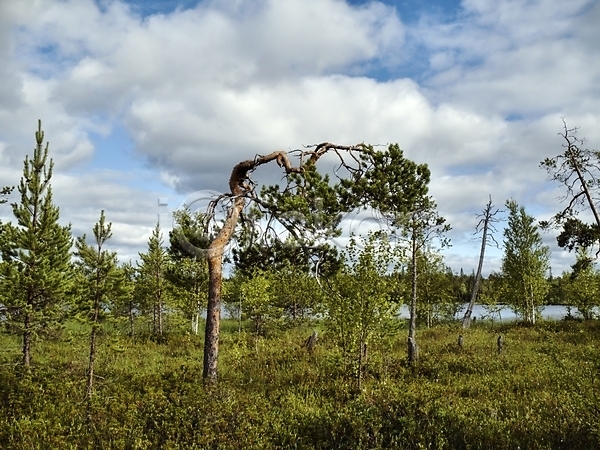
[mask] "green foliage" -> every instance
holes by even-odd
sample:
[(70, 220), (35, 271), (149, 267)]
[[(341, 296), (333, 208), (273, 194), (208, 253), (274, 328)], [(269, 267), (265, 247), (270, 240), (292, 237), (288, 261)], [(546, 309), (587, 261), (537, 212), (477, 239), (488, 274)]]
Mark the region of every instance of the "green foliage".
[(297, 321), (301, 319), (307, 320), (322, 315), (324, 308), (324, 294), (323, 290), (319, 284), (320, 277), (328, 277), (319, 269), (317, 269), (318, 275), (316, 276), (301, 269), (295, 266), (289, 265), (270, 272), (271, 285), (273, 292), (274, 303), (284, 311), (287, 318), (293, 321)]
[(480, 289), (479, 302), (485, 306), (492, 316), (497, 313), (504, 305), (502, 304), (503, 298), (503, 290), (505, 285), (505, 281), (503, 275), (497, 272), (492, 272), (488, 277), (482, 280), (482, 285)]
[(120, 265), (116, 269), (119, 282), (113, 286), (114, 292), (111, 302), (110, 312), (112, 321), (117, 324), (126, 324), (122, 326), (127, 329), (127, 333), (131, 338), (135, 333), (135, 318), (140, 314), (141, 305), (139, 301), (139, 297), (135, 295), (135, 288), (136, 270), (130, 262)]
[(542, 304), (548, 289), (548, 285), (546, 277), (549, 269), (550, 252), (548, 247), (544, 246), (534, 218), (526, 214), (524, 207), (520, 207), (514, 200), (509, 200), (506, 204), (509, 214), (507, 227), (504, 232), (504, 255), (502, 261), (502, 270), (504, 279), (503, 294), (505, 301), (515, 309), (523, 317), (526, 322), (535, 323), (538, 309)]
[(358, 240), (353, 236), (346, 250), (347, 264), (330, 285), (325, 302), (327, 311), (325, 323), (328, 331), (333, 337), (342, 352), (346, 365), (352, 373), (356, 373), (359, 385), (362, 377), (362, 366), (366, 357), (366, 349), (386, 335), (395, 331), (396, 316), (400, 305), (394, 295), (397, 290), (397, 278), (394, 273), (395, 267), (395, 260), (398, 256), (398, 248), (392, 247), (383, 233), (373, 233), (366, 239)]
[(13, 187), (9, 186), (3, 186), (5, 187), (0, 187), (0, 204), (5, 204), (8, 200), (6, 197), (11, 194), (14, 189), (14, 185)]
[(112, 236), (111, 223), (106, 224), (103, 209), (99, 220), (94, 226), (93, 231), (95, 245), (87, 244), (85, 234), (77, 239), (75, 244), (76, 250), (75, 255), (77, 259), (75, 264), (79, 274), (77, 285), (79, 293), (76, 303), (76, 312), (83, 321), (90, 321), (95, 324), (105, 316), (112, 308), (114, 303), (118, 303), (118, 296), (123, 293), (120, 285), (124, 282), (122, 272), (118, 271), (116, 252), (112, 252), (103, 248), (107, 240)]
[(600, 227), (595, 224), (587, 224), (577, 218), (567, 218), (562, 224), (562, 228), (557, 238), (558, 247), (567, 248), (570, 252), (574, 249), (587, 249), (598, 243), (600, 240)]
[(4, 227), (5, 239), (3, 243), (3, 261), (0, 268), (0, 282), (2, 286), (2, 303), (6, 306), (11, 329), (23, 335), (23, 364), (29, 366), (30, 360), (29, 351), (32, 337), (38, 333), (53, 328), (63, 320), (66, 312), (65, 297), (70, 287), (72, 269), (70, 261), (72, 241), (70, 226), (60, 226), (59, 221), (59, 208), (53, 204), (50, 182), (52, 177), (53, 161), (48, 159), (48, 144), (43, 148), (44, 133), (41, 129), (41, 120), (36, 135), (36, 145), (32, 159), (25, 157), (23, 175), (18, 188), (21, 198), (20, 203), (12, 204), (13, 213), (17, 221), (16, 225), (10, 224)]
[[(116, 252), (111, 252), (103, 248), (112, 235), (111, 228), (111, 223), (106, 224), (103, 209), (99, 220), (93, 228), (95, 245), (87, 245), (86, 240), (86, 235), (79, 237), (76, 242), (76, 250), (75, 255), (78, 259), (76, 263), (80, 276), (78, 285), (79, 295), (77, 299), (76, 308), (80, 318), (88, 322), (91, 326), (88, 374), (88, 382), (86, 390), (86, 396), (90, 402), (93, 391), (97, 336), (100, 328), (100, 322), (105, 314), (111, 307), (115, 296), (123, 291), (118, 287), (123, 281), (117, 268), (117, 257)], [(89, 411), (91, 413), (91, 402)]]
[(244, 321), (250, 321), (253, 333), (257, 336), (265, 336), (271, 330), (283, 324), (284, 316), (284, 308), (277, 303), (277, 280), (275, 272), (257, 270), (249, 274), (236, 273), (230, 284), (230, 291), (227, 296), (230, 310), (235, 312), (237, 317)]
[[(237, 271), (248, 274), (257, 269), (263, 270), (286, 271), (291, 269), (295, 271), (316, 273), (320, 276), (330, 277), (340, 269), (342, 262), (336, 249), (328, 244), (322, 244), (307, 246), (303, 246), (291, 239), (283, 241), (279, 239), (262, 239), (258, 236), (254, 236), (249, 243), (249, 237), (240, 239), (241, 247), (233, 249), (233, 259)], [(248, 235), (253, 230), (245, 230)]]
[(157, 223), (148, 241), (148, 249), (147, 253), (139, 253), (141, 262), (138, 262), (138, 277), (137, 277), (134, 295), (143, 300), (140, 302), (145, 310), (151, 313), (153, 328), (153, 334), (159, 336), (163, 334), (163, 315), (168, 297), (166, 274), (169, 262), (167, 251), (163, 247), (162, 234), (160, 230), (160, 225)]
[[(558, 134), (564, 139), (563, 147), (565, 152), (550, 158), (546, 158), (540, 163), (540, 167), (546, 170), (550, 176), (550, 180), (562, 184), (566, 192), (562, 200), (566, 202), (566, 207), (547, 221), (539, 222), (543, 229), (553, 226), (562, 228), (557, 238), (558, 245), (569, 250), (578, 249), (585, 250), (600, 243), (600, 214), (597, 208), (596, 202), (598, 190), (600, 186), (599, 170), (600, 152), (584, 148), (585, 140), (577, 137), (578, 128), (568, 128), (566, 123), (563, 119), (563, 132)], [(587, 224), (576, 216), (582, 210), (587, 210), (591, 212), (595, 223)]]
[(463, 303), (461, 298), (454, 290), (453, 275), (449, 268), (445, 266), (441, 254), (430, 249), (419, 254), (417, 260), (417, 264), (420, 281), (417, 286), (417, 317), (429, 327), (436, 323), (453, 320)]
[(209, 243), (204, 231), (205, 216), (200, 213), (193, 213), (186, 205), (184, 209), (174, 212), (174, 219), (175, 227), (169, 234), (170, 245), (168, 252), (172, 262), (168, 267), (166, 272), (167, 278), (172, 284), (174, 289), (174, 306), (180, 310), (186, 319), (191, 320), (192, 332), (198, 335), (198, 327), (201, 311), (207, 303), (208, 281), (208, 269), (205, 252)]
[[(394, 340), (385, 352), (375, 346), (365, 371), (364, 388), (358, 395), (335, 361), (336, 348), (325, 338), (312, 356), (300, 347), (309, 329), (291, 329), (258, 341), (237, 332), (235, 324), (223, 323), (222, 346), (223, 369), (218, 385), (203, 385), (201, 378), (201, 356), (196, 337), (174, 334), (169, 346), (117, 336), (100, 356), (99, 380), (92, 423), (88, 425), (85, 406), (81, 401), (82, 376), (85, 366), (85, 345), (80, 339), (36, 342), (35, 351), (39, 356), (39, 368), (29, 374), (11, 363), (18, 357), (18, 344), (12, 336), (0, 335), (0, 436), (1, 449), (44, 448), (100, 448), (107, 449), (204, 448), (235, 449), (304, 448), (326, 449), (387, 448), (491, 449), (533, 448), (537, 449), (600, 448), (598, 371), (600, 367), (599, 324), (594, 321), (584, 323), (570, 322), (540, 323), (536, 328), (513, 325), (494, 330), (478, 325), (465, 331), (465, 347), (461, 352), (456, 346), (456, 327), (440, 326), (418, 332), (423, 353), (415, 372), (404, 365), (404, 341)], [(506, 351), (499, 356), (493, 349), (497, 331), (506, 336)], [(86, 335), (90, 329), (69, 327), (69, 331)]]
[(199, 212), (192, 212), (189, 206), (185, 205), (182, 209), (173, 212), (174, 226), (173, 230), (169, 232), (169, 247), (168, 252), (171, 258), (175, 261), (180, 261), (184, 259), (192, 259), (200, 261), (206, 258), (205, 252), (210, 242), (209, 238), (205, 232), (205, 226), (206, 216)]
[(263, 187), (257, 207), (249, 217), (255, 222), (264, 218), (268, 223), (264, 235), (274, 237), (276, 233), (271, 226), (273, 219), (277, 221), (289, 232), (295, 243), (301, 247), (310, 247), (321, 240), (339, 235), (338, 226), (345, 210), (340, 204), (337, 191), (339, 184), (331, 185), (329, 177), (325, 175), (321, 175), (314, 164), (306, 163), (302, 174), (292, 173), (287, 176), (287, 185), (283, 190), (277, 185)]
[(567, 279), (563, 290), (566, 303), (577, 308), (578, 310), (586, 320), (594, 317), (594, 308), (599, 305), (600, 285), (600, 277), (598, 273), (595, 269), (592, 261), (586, 250), (579, 248), (577, 255), (577, 260), (573, 267), (573, 271)]
[(414, 211), (416, 202), (427, 195), (430, 178), (430, 172), (426, 164), (419, 165), (404, 157), (403, 152), (397, 144), (389, 144), (387, 151), (374, 150), (371, 146), (364, 152), (360, 154), (360, 168), (364, 171), (359, 178), (351, 177), (341, 181), (339, 194), (343, 203), (348, 210), (367, 205), (385, 215), (396, 216)]
[(251, 272), (235, 270), (233, 277), (228, 280), (226, 300), (228, 310), (233, 317), (240, 317), (251, 322), (254, 333), (265, 334), (271, 328), (279, 328), (285, 324), (296, 326), (309, 322), (323, 313), (324, 307), (324, 294), (316, 277), (293, 265), (287, 265), (278, 270), (264, 270), (258, 268)]

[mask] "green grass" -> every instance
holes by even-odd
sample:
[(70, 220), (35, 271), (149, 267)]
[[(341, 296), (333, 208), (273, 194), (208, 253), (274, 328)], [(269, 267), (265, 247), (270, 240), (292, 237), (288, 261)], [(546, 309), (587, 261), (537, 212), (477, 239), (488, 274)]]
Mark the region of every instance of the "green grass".
[[(30, 373), (20, 368), (20, 339), (0, 334), (0, 448), (96, 448), (165, 449), (221, 448), (226, 449), (293, 448), (520, 449), (600, 448), (600, 372), (599, 323), (543, 322), (533, 328), (514, 324), (491, 327), (482, 324), (465, 331), (454, 324), (419, 330), (420, 360), (414, 369), (406, 365), (406, 332), (383, 341), (378, 348), (370, 348), (364, 388), (358, 393), (355, 382), (324, 331), (314, 354), (309, 355), (301, 345), (312, 329), (305, 327), (274, 331), (265, 339), (238, 330), (237, 322), (224, 322), (221, 339), (219, 382), (214, 387), (202, 383), (202, 337), (183, 333), (170, 335), (160, 344), (147, 337), (129, 338), (106, 329), (100, 340), (96, 369), (97, 379), (91, 422), (87, 417), (84, 396), (87, 361), (87, 329), (72, 323), (56, 340), (37, 340), (33, 348), (33, 367)], [(504, 351), (498, 355), (495, 342), (499, 333), (505, 337)], [(459, 333), (464, 334), (464, 350), (459, 349), (455, 342)]]

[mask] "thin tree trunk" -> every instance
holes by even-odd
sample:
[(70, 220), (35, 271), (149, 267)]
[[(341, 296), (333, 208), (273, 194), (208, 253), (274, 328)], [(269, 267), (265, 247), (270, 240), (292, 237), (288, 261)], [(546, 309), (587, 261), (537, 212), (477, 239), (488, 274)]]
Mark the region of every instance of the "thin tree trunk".
[(157, 311), (158, 319), (158, 335), (162, 337), (163, 331), (163, 324), (162, 305), (162, 301), (160, 296), (159, 296), (157, 305), (158, 313)]
[(25, 367), (29, 367), (31, 361), (30, 357), (31, 339), (31, 317), (29, 313), (26, 313), (24, 320), (23, 345), (22, 351), (23, 355), (22, 363)]
[(242, 325), (242, 296), (240, 296), (239, 299), (238, 319), (238, 335), (241, 335)]
[(156, 294), (157, 296), (156, 302), (157, 330), (157, 335), (162, 336), (163, 332), (162, 309), (162, 297), (161, 274), (161, 268), (157, 268), (156, 274), (157, 290)]
[(133, 301), (129, 301), (129, 336), (132, 337), (134, 336), (134, 322)]
[(203, 369), (203, 378), (210, 382), (216, 382), (217, 378), (218, 351), (219, 343), (221, 297), (222, 281), (222, 264), (225, 247), (232, 238), (239, 216), (245, 205), (245, 199), (241, 196), (244, 192), (242, 186), (249, 170), (256, 167), (256, 161), (249, 160), (238, 164), (233, 169), (229, 182), (231, 193), (236, 196), (229, 210), (224, 225), (209, 246), (207, 252), (207, 259), (209, 274), (209, 286), (204, 348)]
[(198, 312), (195, 312), (192, 316), (192, 332), (196, 335), (198, 335), (199, 321), (199, 316)]
[(364, 346), (362, 334), (361, 332), (361, 336), (359, 340), (359, 353), (357, 377), (358, 379), (358, 390), (360, 391), (362, 387), (362, 377), (363, 355), (363, 344)]
[(483, 262), (485, 243), (485, 241), (482, 241), (482, 250), (481, 250), (479, 263), (472, 292), (471, 294), (470, 301), (463, 317), (462, 326), (464, 328), (469, 328), (472, 320), (472, 314), (475, 302), (476, 302), (481, 280), (481, 274)]
[(192, 302), (193, 306), (192, 321), (191, 325), (193, 334), (198, 335), (199, 323), (201, 313), (200, 294), (200, 286), (196, 283), (192, 293)]
[(411, 296), (410, 315), (408, 345), (408, 362), (412, 365), (418, 357), (416, 338), (416, 314), (417, 292), (417, 239), (416, 232), (413, 230), (412, 243), (412, 259), (411, 288), (412, 292)]
[(157, 311), (156, 304), (154, 301), (152, 311), (153, 309), (153, 317), (152, 330), (152, 334), (156, 335), (157, 329)]
[[(91, 416), (91, 401), (93, 392), (94, 372), (94, 366), (96, 354), (96, 342), (100, 305), (100, 299), (97, 293), (94, 302), (94, 308), (92, 322), (92, 328), (90, 338), (89, 364), (88, 369), (88, 375), (86, 391), (86, 398), (88, 402), (88, 416)], [(99, 283), (97, 280), (97, 286)]]
[(97, 326), (96, 322), (97, 318), (97, 315), (95, 315), (94, 323), (92, 325), (92, 329), (90, 337), (90, 351), (89, 355), (88, 376), (86, 390), (86, 397), (89, 401), (93, 393), (94, 367), (95, 360), (96, 354), (96, 346)]
[(487, 245), (488, 237), (488, 229), (490, 221), (493, 215), (491, 212), (492, 206), (491, 196), (484, 211), (483, 232), (480, 254), (477, 272), (475, 278), (470, 300), (468, 307), (464, 315), (462, 324), (463, 328), (469, 328), (471, 323), (471, 317), (473, 309), (479, 290), (481, 279), (482, 268), (484, 260), (485, 249)]

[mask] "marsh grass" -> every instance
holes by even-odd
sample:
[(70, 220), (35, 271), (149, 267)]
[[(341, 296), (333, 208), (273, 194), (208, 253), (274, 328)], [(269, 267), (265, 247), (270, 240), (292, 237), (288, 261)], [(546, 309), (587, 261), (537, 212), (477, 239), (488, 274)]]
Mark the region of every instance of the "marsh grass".
[[(225, 322), (222, 329), (219, 383), (215, 386), (202, 384), (202, 337), (174, 331), (161, 343), (143, 335), (132, 339), (107, 327), (101, 335), (97, 363), (97, 386), (91, 419), (86, 418), (85, 387), (88, 331), (82, 324), (70, 324), (53, 340), (37, 340), (32, 350), (33, 369), (25, 372), (20, 365), (20, 340), (14, 336), (0, 335), (0, 448), (94, 448), (166, 449), (220, 448), (229, 449), (276, 448), (419, 448), (507, 449), (600, 448), (600, 350), (598, 340), (600, 325), (595, 322), (543, 322), (531, 328), (516, 323), (493, 327), (482, 324), (463, 331), (456, 323), (417, 331), (421, 357), (415, 368), (406, 365), (406, 330), (370, 349), (363, 388), (358, 392), (352, 374), (324, 330), (312, 355), (301, 346), (315, 325), (271, 332), (266, 339), (238, 329), (238, 322)], [(502, 353), (497, 353), (496, 340), (499, 333), (506, 339)], [(456, 344), (459, 332), (464, 336), (463, 350)]]

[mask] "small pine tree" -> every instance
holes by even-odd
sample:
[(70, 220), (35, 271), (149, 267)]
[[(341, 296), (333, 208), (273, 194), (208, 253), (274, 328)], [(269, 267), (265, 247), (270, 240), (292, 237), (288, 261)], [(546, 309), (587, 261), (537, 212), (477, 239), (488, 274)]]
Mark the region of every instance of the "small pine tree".
[(39, 332), (59, 323), (65, 316), (65, 294), (68, 289), (72, 271), (70, 250), (72, 245), (71, 227), (59, 225), (59, 208), (53, 204), (50, 182), (52, 176), (53, 162), (51, 158), (48, 162), (48, 144), (43, 148), (44, 133), (39, 120), (33, 159), (26, 156), (24, 163), (24, 169), (18, 190), (21, 196), (21, 201), (11, 205), (18, 224), (5, 227), (7, 234), (1, 271), (2, 275), (3, 301), (7, 308), (10, 326), (23, 336), (22, 359), (23, 365), (29, 367), (31, 360), (31, 339)]
[(204, 216), (199, 213), (192, 213), (187, 205), (184, 209), (174, 212), (175, 227), (169, 234), (170, 247), (168, 253), (173, 263), (169, 267), (167, 272), (168, 280), (172, 283), (176, 293), (178, 307), (186, 317), (191, 318), (192, 333), (198, 334), (199, 321), (201, 313), (207, 302), (208, 280), (208, 268), (205, 255), (205, 250), (209, 243), (204, 234)]
[(111, 318), (118, 323), (127, 322), (128, 336), (133, 337), (135, 333), (135, 328), (136, 318), (141, 309), (141, 305), (138, 301), (139, 299), (135, 294), (136, 269), (130, 261), (117, 267), (120, 279), (120, 283), (111, 302), (110, 312)]
[(123, 283), (124, 279), (117, 266), (117, 253), (103, 249), (104, 245), (112, 235), (111, 228), (111, 223), (105, 224), (104, 210), (102, 211), (99, 221), (95, 225), (93, 229), (95, 240), (95, 245), (87, 245), (86, 240), (86, 235), (79, 237), (76, 242), (76, 255), (78, 259), (76, 263), (82, 279), (78, 304), (78, 311), (83, 317), (85, 321), (91, 324), (88, 376), (86, 392), (86, 397), (90, 402), (93, 391), (94, 369), (96, 354), (96, 339), (100, 325), (101, 318), (110, 306), (110, 301), (119, 291), (119, 286)]
[(165, 277), (168, 267), (169, 260), (167, 252), (163, 247), (163, 243), (162, 234), (158, 222), (148, 242), (148, 249), (147, 253), (140, 253), (141, 265), (138, 261), (138, 277), (136, 283), (137, 294), (145, 298), (147, 305), (152, 309), (153, 325), (153, 335), (158, 336), (163, 336), (163, 315), (167, 294), (166, 285), (167, 281)]

